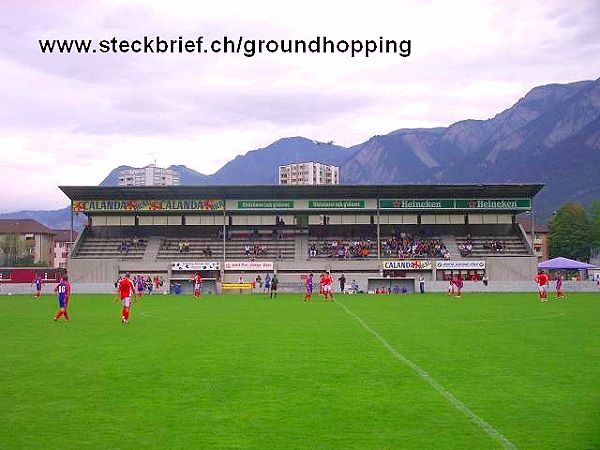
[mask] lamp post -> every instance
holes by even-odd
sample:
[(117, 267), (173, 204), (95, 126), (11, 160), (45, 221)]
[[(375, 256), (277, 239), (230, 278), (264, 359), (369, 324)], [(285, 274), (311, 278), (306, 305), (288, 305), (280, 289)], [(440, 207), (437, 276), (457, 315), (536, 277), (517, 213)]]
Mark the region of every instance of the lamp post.
[(537, 255), (535, 248), (535, 222), (534, 218), (533, 203), (532, 205), (532, 209), (528, 211), (525, 212), (525, 214), (531, 217), (531, 225), (530, 236), (531, 248), (534, 254), (534, 255), (538, 256)]
[(531, 231), (532, 247), (535, 255), (537, 256), (537, 253), (535, 247), (535, 221), (534, 216), (533, 205), (532, 203), (531, 218)]

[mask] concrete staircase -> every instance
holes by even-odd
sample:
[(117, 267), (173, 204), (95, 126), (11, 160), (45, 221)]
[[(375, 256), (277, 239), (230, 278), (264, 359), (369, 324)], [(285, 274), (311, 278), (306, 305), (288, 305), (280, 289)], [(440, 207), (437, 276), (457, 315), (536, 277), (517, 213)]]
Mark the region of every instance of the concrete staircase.
[(443, 242), (450, 254), (451, 259), (460, 258), (461, 258), (455, 238), (453, 235), (444, 235), (440, 237), (441, 241)]
[(308, 258), (309, 241), (308, 234), (304, 234), (296, 236), (295, 245), (295, 261), (299, 262), (302, 261), (306, 261)]
[(142, 261), (145, 262), (155, 262), (157, 258), (159, 252), (161, 241), (161, 237), (154, 236), (149, 238)]

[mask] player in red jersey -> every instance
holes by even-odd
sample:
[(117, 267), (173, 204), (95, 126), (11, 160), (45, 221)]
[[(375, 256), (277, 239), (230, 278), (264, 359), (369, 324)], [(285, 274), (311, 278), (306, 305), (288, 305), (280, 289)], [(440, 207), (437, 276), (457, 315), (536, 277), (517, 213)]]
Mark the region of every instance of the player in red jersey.
[(333, 295), (333, 289), (332, 285), (333, 283), (333, 279), (330, 273), (329, 272), (324, 275), (323, 280), (323, 287), (324, 297), (326, 301), (328, 297), (332, 301), (334, 300)]
[(547, 275), (542, 271), (541, 270), (537, 276), (536, 276), (534, 280), (538, 285), (539, 295), (541, 303), (542, 302), (546, 302), (547, 300), (547, 288), (549, 283), (549, 279)]
[(321, 296), (325, 296), (324, 287), (324, 280), (325, 274), (323, 273), (321, 273), (319, 279), (319, 295)]
[(461, 298), (461, 290), (463, 286), (463, 280), (460, 274), (458, 274), (458, 275), (454, 280), (454, 284), (456, 287), (457, 293), (456, 298)]
[(135, 294), (135, 287), (133, 283), (130, 279), (130, 274), (126, 273), (125, 277), (119, 281), (117, 289), (118, 293), (117, 297), (115, 301), (121, 300), (123, 306), (122, 311), (121, 323), (128, 323), (132, 298)]
[(201, 296), (202, 284), (202, 277), (200, 272), (196, 272), (196, 274), (194, 278), (192, 278), (192, 281), (194, 285), (193, 293), (194, 297), (199, 297)]
[(450, 275), (448, 289), (448, 295), (454, 295), (455, 280), (453, 276), (454, 275)]

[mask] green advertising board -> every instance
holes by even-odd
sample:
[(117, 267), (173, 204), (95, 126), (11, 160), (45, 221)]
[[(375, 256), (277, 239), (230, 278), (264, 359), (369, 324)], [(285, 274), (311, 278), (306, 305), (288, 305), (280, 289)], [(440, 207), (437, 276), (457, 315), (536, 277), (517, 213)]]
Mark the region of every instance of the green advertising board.
[(520, 209), (531, 209), (531, 199), (455, 199), (457, 209), (503, 209), (507, 210)]
[(503, 199), (496, 198), (492, 199), (381, 199), (379, 203), (380, 209), (413, 210), (466, 210), (470, 209), (481, 210), (514, 210), (521, 209), (526, 210), (531, 208), (531, 199)]
[(268, 200), (247, 200), (243, 201), (237, 201), (238, 209), (294, 209), (294, 201), (290, 200), (278, 200), (274, 201)]
[(308, 205), (309, 209), (365, 209), (365, 200), (309, 200)]
[(380, 208), (383, 209), (454, 209), (454, 200), (450, 199), (382, 199), (380, 202)]

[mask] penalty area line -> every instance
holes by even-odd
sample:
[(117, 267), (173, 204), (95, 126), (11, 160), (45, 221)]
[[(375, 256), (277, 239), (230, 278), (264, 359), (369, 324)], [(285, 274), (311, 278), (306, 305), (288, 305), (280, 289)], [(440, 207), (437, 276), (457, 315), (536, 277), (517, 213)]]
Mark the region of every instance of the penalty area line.
[(472, 411), (461, 401), (439, 383), (421, 367), (407, 358), (399, 352), (381, 336), (378, 332), (374, 330), (365, 322), (342, 303), (338, 301), (335, 301), (346, 313), (352, 317), (366, 330), (370, 333), (399, 361), (407, 366), (415, 372), (459, 411), (463, 413), (470, 421), (480, 428), (491, 437), (496, 440), (506, 449), (516, 449), (516, 446), (491, 425)]

